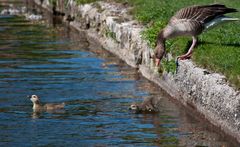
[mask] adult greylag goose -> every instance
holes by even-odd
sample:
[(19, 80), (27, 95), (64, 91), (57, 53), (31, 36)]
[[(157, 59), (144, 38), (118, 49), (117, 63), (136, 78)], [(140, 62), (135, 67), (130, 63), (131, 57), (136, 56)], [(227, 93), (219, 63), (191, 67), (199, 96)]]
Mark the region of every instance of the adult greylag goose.
[(38, 96), (36, 95), (31, 95), (33, 96), (28, 96), (32, 102), (33, 104), (33, 110), (34, 112), (45, 111), (52, 111), (60, 109), (63, 109), (65, 105), (65, 103), (55, 104), (48, 104), (42, 105)]
[(165, 53), (165, 41), (168, 39), (173, 38), (179, 36), (191, 36), (192, 38), (192, 44), (187, 53), (178, 57), (177, 59), (183, 60), (191, 57), (194, 48), (197, 42), (197, 36), (203, 32), (218, 25), (227, 22), (240, 20), (237, 18), (233, 18), (223, 15), (228, 13), (237, 12), (237, 10), (233, 8), (228, 8), (224, 5), (220, 4), (211, 4), (213, 5), (192, 6), (180, 9), (175, 15), (171, 17), (170, 21), (164, 29), (160, 31), (157, 37), (157, 41), (155, 51), (155, 61), (157, 66), (158, 66)]

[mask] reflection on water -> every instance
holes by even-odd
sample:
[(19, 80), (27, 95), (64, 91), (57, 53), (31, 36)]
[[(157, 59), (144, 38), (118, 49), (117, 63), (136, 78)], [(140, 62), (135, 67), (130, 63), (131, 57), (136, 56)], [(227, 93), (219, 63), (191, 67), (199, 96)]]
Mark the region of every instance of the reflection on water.
[[(115, 146), (216, 146), (232, 146), (236, 145), (217, 132), (213, 130), (211, 125), (195, 117), (189, 112), (177, 104), (170, 101), (168, 96), (160, 89), (143, 78), (133, 69), (123, 63), (112, 55), (98, 47), (91, 48), (85, 38), (84, 32), (76, 32), (63, 27), (59, 25), (55, 27), (45, 24), (34, 24), (25, 20), (21, 17), (9, 16), (0, 16), (0, 117), (0, 146)], [(161, 104), (161, 110), (159, 114), (133, 114), (127, 110), (129, 106), (132, 102), (140, 101), (144, 98), (150, 98), (152, 97), (160, 98)], [(32, 94), (36, 94), (41, 97), (41, 101), (49, 103), (55, 103), (65, 102), (66, 106), (64, 111), (35, 113), (32, 112), (32, 104), (26, 96)]]

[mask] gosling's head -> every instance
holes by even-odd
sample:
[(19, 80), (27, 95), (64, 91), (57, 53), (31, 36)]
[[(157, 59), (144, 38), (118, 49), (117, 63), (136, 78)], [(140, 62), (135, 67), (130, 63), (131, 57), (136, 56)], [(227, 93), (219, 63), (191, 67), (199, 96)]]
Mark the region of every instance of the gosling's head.
[(133, 111), (135, 113), (140, 113), (141, 111), (139, 104), (131, 104), (129, 108), (129, 110)]
[(140, 107), (136, 104), (131, 104), (129, 109), (132, 110), (138, 110), (139, 108)]
[(31, 95), (33, 96), (29, 96), (30, 100), (34, 103), (39, 103), (39, 97), (36, 95)]

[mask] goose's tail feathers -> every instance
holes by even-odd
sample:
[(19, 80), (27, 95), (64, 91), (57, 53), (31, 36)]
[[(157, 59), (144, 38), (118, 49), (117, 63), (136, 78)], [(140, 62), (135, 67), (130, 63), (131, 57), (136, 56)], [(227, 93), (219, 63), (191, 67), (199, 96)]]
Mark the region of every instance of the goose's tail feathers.
[(205, 29), (205, 31), (213, 28), (221, 24), (222, 24), (234, 21), (240, 21), (240, 19), (238, 18), (234, 18), (225, 16), (221, 16), (221, 17), (216, 18), (213, 20), (205, 24), (204, 23)]

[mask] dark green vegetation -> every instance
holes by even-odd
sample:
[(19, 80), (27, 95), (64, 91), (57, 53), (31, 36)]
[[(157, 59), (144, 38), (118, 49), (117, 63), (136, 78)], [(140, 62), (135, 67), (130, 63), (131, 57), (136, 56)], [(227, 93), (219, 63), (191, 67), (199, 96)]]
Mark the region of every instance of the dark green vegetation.
[(97, 1), (98, 0), (74, 0), (77, 1), (78, 4), (82, 4), (89, 3)]
[[(194, 53), (193, 58), (194, 62), (203, 67), (211, 70), (211, 71), (223, 73), (228, 79), (233, 84), (240, 88), (240, 26), (239, 28), (240, 22), (235, 22), (226, 24), (213, 29), (199, 36), (199, 44)], [(211, 0), (194, 1), (188, 0), (183, 0), (179, 1), (173, 0), (132, 0), (116, 0), (122, 2), (127, 2), (134, 7), (131, 12), (135, 17), (138, 20), (142, 23), (148, 26), (145, 32), (143, 32), (143, 38), (147, 40), (151, 47), (154, 48), (156, 36), (160, 29), (162, 29), (167, 23), (170, 18), (175, 12), (181, 8), (192, 5), (197, 5), (217, 3), (225, 4), (226, 6), (235, 8), (239, 8), (240, 4), (239, 0), (219, 0), (215, 1)], [(179, 38), (168, 40), (166, 47), (167, 47), (167, 51), (172, 53), (174, 57), (185, 53), (191, 43), (191, 38), (183, 37), (179, 37)], [(240, 12), (237, 13), (229, 14), (231, 16), (240, 18)], [(170, 62), (172, 67), (172, 62)]]

